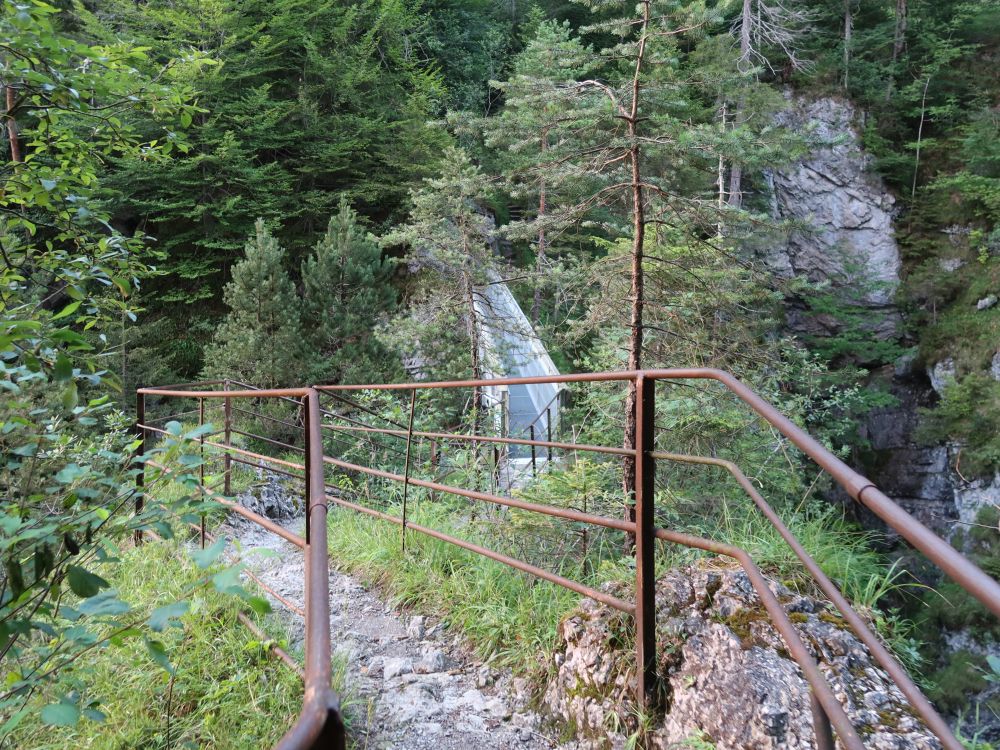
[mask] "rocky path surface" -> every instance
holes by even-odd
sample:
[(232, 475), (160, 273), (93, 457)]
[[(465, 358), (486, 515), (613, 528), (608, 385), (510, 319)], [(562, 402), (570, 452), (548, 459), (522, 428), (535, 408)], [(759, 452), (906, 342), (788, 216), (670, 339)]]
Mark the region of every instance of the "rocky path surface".
[[(559, 744), (542, 726), (541, 718), (526, 707), (527, 685), (478, 662), (459, 638), (446, 634), (444, 626), (420, 615), (408, 615), (392, 608), (350, 576), (330, 570), (331, 639), (336, 657), (345, 664), (346, 695), (342, 697), (354, 747), (384, 750), (453, 750), (519, 748), (530, 750), (557, 748), (572, 750), (576, 745)], [(243, 561), (260, 579), (296, 605), (303, 607), (303, 557), (299, 549), (250, 522), (234, 521), (222, 531), (235, 543)], [(279, 602), (272, 600), (274, 612), (282, 619), (289, 635), (289, 651), (301, 650), (304, 633), (302, 619)], [(289, 529), (302, 534), (302, 518), (285, 523)]]

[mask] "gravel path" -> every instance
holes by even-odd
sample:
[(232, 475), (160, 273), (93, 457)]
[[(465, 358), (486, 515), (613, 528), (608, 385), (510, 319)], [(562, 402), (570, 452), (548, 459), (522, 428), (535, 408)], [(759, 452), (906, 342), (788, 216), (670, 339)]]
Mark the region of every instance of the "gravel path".
[[(344, 700), (351, 736), (357, 748), (424, 750), (458, 750), (506, 748), (572, 750), (576, 745), (559, 744), (543, 726), (540, 717), (524, 705), (527, 693), (524, 682), (481, 665), (459, 639), (447, 634), (442, 625), (419, 615), (408, 615), (392, 608), (350, 576), (330, 570), (331, 641), (336, 655), (346, 664), (346, 693)], [(303, 606), (303, 557), (299, 549), (254, 524), (236, 520), (222, 530), (237, 546), (244, 561), (261, 579), (297, 606)], [(277, 601), (271, 601), (277, 616), (281, 618), (288, 632), (290, 651), (302, 650), (303, 620)], [(302, 518), (286, 523), (293, 532), (302, 533)]]

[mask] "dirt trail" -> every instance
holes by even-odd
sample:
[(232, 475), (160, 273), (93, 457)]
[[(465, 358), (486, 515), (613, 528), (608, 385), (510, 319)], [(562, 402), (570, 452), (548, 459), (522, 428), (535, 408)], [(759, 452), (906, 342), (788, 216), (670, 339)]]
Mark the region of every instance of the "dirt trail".
[[(557, 743), (541, 726), (541, 718), (524, 706), (525, 684), (479, 663), (459, 639), (446, 633), (442, 625), (422, 616), (404, 614), (392, 608), (349, 576), (330, 570), (331, 640), (335, 654), (346, 663), (346, 713), (355, 747), (385, 750), (455, 750), (517, 748), (536, 750), (555, 748), (571, 750), (577, 746)], [(303, 557), (299, 549), (254, 524), (234, 521), (222, 531), (237, 544), (243, 561), (268, 585), (299, 607), (303, 605)], [(274, 612), (281, 618), (290, 637), (289, 650), (301, 650), (304, 633), (301, 618), (273, 599)], [(286, 523), (289, 529), (302, 534), (302, 518)]]

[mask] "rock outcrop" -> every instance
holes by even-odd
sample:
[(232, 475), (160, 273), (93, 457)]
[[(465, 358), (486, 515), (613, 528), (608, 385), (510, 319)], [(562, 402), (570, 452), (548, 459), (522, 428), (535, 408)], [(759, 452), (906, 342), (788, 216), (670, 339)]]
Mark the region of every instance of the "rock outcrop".
[[(713, 747), (717, 750), (804, 750), (814, 747), (809, 687), (769, 620), (745, 574), (716, 558), (669, 572), (657, 582), (657, 666), (666, 691), (665, 712), (645, 730), (645, 741), (654, 748)], [(588, 600), (561, 624), (557, 674), (551, 679), (543, 699), (544, 706), (597, 748), (623, 748), (635, 726), (626, 709), (634, 677), (627, 616)], [(771, 584), (868, 748), (883, 750), (932, 750), (941, 746), (912, 713), (903, 696), (843, 621), (820, 601)]]
[[(899, 282), (900, 256), (894, 234), (892, 216), (895, 200), (878, 175), (870, 169), (870, 160), (862, 150), (855, 124), (855, 109), (845, 100), (829, 98), (810, 100), (796, 98), (777, 118), (778, 124), (798, 133), (810, 135), (819, 145), (802, 161), (769, 174), (773, 218), (794, 222), (804, 228), (790, 232), (785, 243), (769, 250), (764, 259), (778, 276), (788, 278), (803, 276), (814, 282), (829, 282), (833, 288), (851, 289), (852, 302), (872, 310), (871, 324), (876, 335), (889, 336), (895, 332), (899, 318), (892, 301)], [(801, 316), (793, 308), (789, 314), (791, 327), (821, 335), (823, 322)]]

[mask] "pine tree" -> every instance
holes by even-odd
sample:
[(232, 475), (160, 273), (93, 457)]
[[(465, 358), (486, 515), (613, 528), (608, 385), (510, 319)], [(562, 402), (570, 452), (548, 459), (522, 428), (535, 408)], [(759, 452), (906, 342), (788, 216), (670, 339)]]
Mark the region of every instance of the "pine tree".
[(390, 363), (391, 356), (380, 343), (374, 332), (381, 318), (392, 311), (396, 304), (396, 293), (390, 282), (391, 264), (382, 258), (382, 251), (375, 238), (363, 230), (357, 214), (350, 206), (346, 198), (342, 198), (338, 212), (329, 221), (326, 233), (316, 245), (312, 255), (302, 263), (303, 311), (304, 332), (313, 364), (310, 380), (314, 382), (372, 382), (379, 379), (378, 374), (394, 370)]
[(216, 333), (214, 341), (206, 350), (206, 374), (212, 377), (228, 377), (264, 387), (297, 384), (303, 380), (305, 366), (300, 311), (301, 304), (292, 282), (285, 269), (286, 253), (267, 229), (262, 218), (255, 223), (255, 233), (246, 244), (244, 258), (233, 267), (233, 280), (225, 286), (224, 298), (229, 311)]

